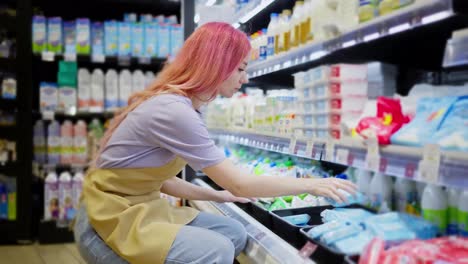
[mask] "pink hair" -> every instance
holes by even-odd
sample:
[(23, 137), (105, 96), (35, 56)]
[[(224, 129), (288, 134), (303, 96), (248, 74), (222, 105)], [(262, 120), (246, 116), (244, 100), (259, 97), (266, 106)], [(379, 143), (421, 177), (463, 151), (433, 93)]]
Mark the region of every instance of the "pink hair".
[(219, 85), (229, 77), (248, 54), (251, 48), (248, 38), (244, 33), (232, 27), (230, 24), (218, 22), (212, 22), (204, 25), (199, 28), (187, 39), (175, 58), (172, 63), (166, 65), (152, 84), (143, 91), (133, 93), (128, 101), (129, 105), (121, 110), (114, 118), (101, 141), (99, 150), (92, 162), (91, 167), (96, 167), (100, 155), (116, 129), (126, 117), (133, 110), (144, 101), (156, 95), (164, 93), (173, 93), (200, 100), (207, 102), (213, 100), (217, 95)]

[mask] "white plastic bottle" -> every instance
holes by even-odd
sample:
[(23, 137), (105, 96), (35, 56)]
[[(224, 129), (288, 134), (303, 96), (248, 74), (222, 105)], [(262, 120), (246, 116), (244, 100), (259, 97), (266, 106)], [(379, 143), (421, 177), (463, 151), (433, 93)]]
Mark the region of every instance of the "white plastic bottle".
[(47, 129), (47, 160), (48, 164), (56, 164), (60, 163), (61, 149), (61, 129), (60, 125), (57, 120), (53, 120), (49, 125)]
[(73, 130), (73, 149), (72, 160), (74, 164), (83, 165), (85, 165), (87, 161), (87, 127), (86, 123), (82, 120), (78, 120), (76, 124), (74, 125)]
[(388, 176), (386, 176), (381, 173), (376, 173), (373, 178), (370, 185), (370, 191), (371, 207), (378, 211), (379, 211), (384, 201), (385, 201), (388, 208), (392, 208), (392, 179)]
[(140, 70), (136, 70), (133, 72), (132, 79), (132, 92), (134, 92), (141, 91), (145, 89), (145, 77), (142, 71)]
[(70, 220), (72, 215), (70, 215), (71, 210), (73, 210), (72, 186), (71, 180), (72, 178), (70, 173), (66, 171), (61, 173), (59, 178), (58, 180), (59, 206), (60, 210), (59, 219), (62, 223), (65, 221)]
[(397, 211), (402, 212), (407, 212), (408, 203), (409, 204), (411, 204), (416, 198), (416, 190), (415, 183), (412, 181), (402, 178), (396, 178), (395, 187), (394, 186), (395, 202), (396, 202), (395, 207)]
[(58, 219), (59, 215), (59, 205), (58, 184), (58, 180), (56, 172), (50, 171), (45, 179), (44, 190), (44, 220)]
[(145, 74), (145, 87), (147, 87), (152, 84), (155, 78), (155, 76), (153, 72), (149, 71), (148, 70)]
[(78, 209), (80, 197), (82, 192), (82, 188), (84, 177), (84, 176), (83, 172), (79, 171), (77, 171), (74, 175), (72, 179), (72, 192), (73, 202), (73, 206), (76, 210)]
[(126, 69), (125, 69), (120, 72), (119, 77), (119, 107), (123, 107), (128, 105), (127, 104), (129, 98), (132, 93), (132, 75), (130, 71)]
[(91, 77), (91, 96), (90, 111), (93, 112), (103, 112), (104, 108), (104, 74), (102, 70), (100, 69), (95, 69), (92, 74)]
[(69, 120), (65, 120), (60, 129), (60, 163), (63, 164), (71, 164), (72, 162), (73, 150), (73, 125), (71, 121)]
[(105, 79), (105, 101), (104, 106), (106, 111), (111, 112), (115, 111), (118, 108), (119, 104), (118, 105), (119, 97), (119, 77), (117, 73), (114, 69), (111, 69), (106, 72)]
[(372, 173), (369, 171), (360, 169), (356, 171), (357, 177), (357, 184), (358, 190), (366, 196), (366, 200), (364, 205), (368, 206), (370, 203), (371, 194), (370, 189), (370, 184), (372, 181)]
[(89, 111), (89, 109), (91, 101), (91, 76), (88, 70), (84, 68), (80, 68), (78, 72), (78, 111), (80, 112), (84, 112)]
[(296, 1), (295, 5), (293, 9), (293, 13), (291, 19), (291, 47), (293, 48), (299, 46), (301, 42), (301, 21), (303, 17), (302, 13), (303, 13), (304, 6), (304, 2), (302, 1)]
[(46, 162), (46, 146), (45, 129), (45, 125), (43, 121), (42, 120), (38, 120), (35, 124), (33, 129), (34, 155), (34, 160), (42, 164)]
[(277, 34), (278, 24), (278, 14), (273, 12), (270, 16), (270, 22), (267, 29), (267, 58), (273, 57), (275, 54), (275, 35)]
[(458, 218), (458, 210), (460, 194), (459, 190), (458, 190), (454, 188), (447, 188), (448, 200), (448, 220), (447, 235), (457, 235), (459, 232), (458, 227), (459, 229)]
[(445, 192), (441, 187), (431, 184), (427, 184), (422, 196), (422, 201), (421, 203), (423, 218), (433, 223), (438, 226), (440, 234), (445, 234), (447, 228), (448, 210), (448, 205), (447, 196)]
[(458, 216), (459, 232), (461, 236), (468, 237), (468, 190), (464, 190), (460, 195), (458, 205)]
[(266, 29), (262, 29), (261, 33), (258, 39), (259, 47), (259, 60), (266, 60), (267, 58), (267, 31)]

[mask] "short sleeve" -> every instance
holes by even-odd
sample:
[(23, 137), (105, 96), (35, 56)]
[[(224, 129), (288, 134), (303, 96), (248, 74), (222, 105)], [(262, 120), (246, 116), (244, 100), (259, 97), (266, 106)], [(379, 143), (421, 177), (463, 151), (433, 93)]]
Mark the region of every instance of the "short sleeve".
[(150, 143), (155, 144), (170, 151), (176, 155), (182, 158), (195, 170), (200, 170), (218, 164), (224, 160), (225, 156), (222, 150), (218, 148), (210, 137), (207, 128), (199, 114), (193, 108), (188, 102), (182, 101), (173, 101), (166, 104), (156, 106), (157, 110), (152, 111), (148, 134)]

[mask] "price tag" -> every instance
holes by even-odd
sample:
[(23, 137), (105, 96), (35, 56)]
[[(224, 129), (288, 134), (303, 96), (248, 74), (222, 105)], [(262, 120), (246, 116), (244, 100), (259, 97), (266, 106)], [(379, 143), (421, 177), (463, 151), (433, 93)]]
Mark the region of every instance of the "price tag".
[(289, 145), (288, 153), (293, 155), (297, 153), (296, 147), (297, 143), (297, 138), (293, 136), (294, 137), (291, 137)]
[(345, 165), (351, 165), (349, 164), (348, 163), (349, 153), (349, 149), (338, 148), (336, 152), (336, 157), (335, 161), (338, 163)]
[(365, 163), (366, 167), (366, 169), (374, 171), (379, 171), (380, 167), (380, 161), (379, 146), (377, 140), (378, 139), (372, 138), (366, 141), (367, 145), (367, 151)]
[(308, 139), (306, 142), (306, 146), (305, 155), (307, 157), (313, 157), (313, 153), (314, 143), (312, 139)]
[(92, 54), (91, 61), (95, 63), (104, 63), (105, 61), (105, 56), (102, 54)]
[(380, 161), (379, 168), (379, 172), (384, 173), (386, 172), (388, 161), (386, 158), (381, 158)]
[(312, 243), (312, 242), (309, 241), (300, 249), (299, 254), (302, 258), (309, 258), (316, 250), (318, 246), (317, 245)]
[(44, 120), (48, 120), (53, 121), (55, 116), (55, 113), (52, 111), (45, 111), (43, 112), (42, 113), (42, 119)]
[(66, 61), (75, 62), (77, 59), (77, 57), (75, 53), (68, 53), (64, 54), (64, 60)]
[(55, 53), (48, 51), (43, 51), (41, 54), (41, 59), (44, 61), (53, 62), (55, 58)]
[(325, 144), (325, 160), (330, 162), (334, 162), (334, 154), (335, 144), (333, 139), (332, 138), (328, 138)]
[(431, 183), (437, 183), (438, 181), (441, 155), (439, 146), (435, 144), (429, 144), (424, 146), (423, 155), (423, 160), (420, 161), (418, 165), (419, 179), (423, 180), (423, 181)]
[(406, 164), (404, 173), (405, 177), (410, 178), (414, 178), (414, 176), (416, 168), (416, 164), (412, 163), (407, 163), (409, 164)]

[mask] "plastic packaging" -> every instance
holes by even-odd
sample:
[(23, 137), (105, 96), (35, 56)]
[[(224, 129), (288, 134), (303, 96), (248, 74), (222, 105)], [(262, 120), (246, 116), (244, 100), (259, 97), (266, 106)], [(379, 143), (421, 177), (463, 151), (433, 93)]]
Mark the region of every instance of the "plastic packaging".
[(58, 190), (59, 196), (59, 206), (60, 210), (59, 219), (62, 223), (68, 220), (71, 220), (74, 215), (73, 210), (74, 212), (73, 204), (72, 191), (71, 176), (69, 172), (62, 172), (58, 180), (59, 184)]
[(388, 207), (392, 208), (392, 189), (393, 184), (391, 178), (380, 173), (376, 173), (373, 178), (370, 184), (370, 191), (371, 207), (378, 211), (384, 201), (386, 202)]
[(458, 222), (460, 235), (465, 236), (463, 237), (468, 237), (468, 190), (464, 190), (460, 195), (458, 205)]
[(290, 223), (294, 225), (307, 225), (307, 224), (311, 218), (310, 215), (306, 214), (299, 214), (301, 215), (284, 216), (283, 219)]
[(91, 102), (91, 76), (88, 70), (84, 68), (80, 68), (78, 72), (78, 111), (89, 111), (89, 109)]
[(132, 92), (132, 76), (129, 70), (125, 69), (120, 72), (119, 79), (119, 107), (123, 107), (127, 105), (127, 101), (130, 96)]
[(59, 164), (60, 162), (61, 140), (60, 133), (61, 135), (61, 129), (60, 125), (57, 120), (53, 120), (49, 125), (47, 129), (47, 158), (48, 164)]
[(80, 54), (89, 55), (91, 50), (91, 43), (90, 24), (90, 20), (87, 18), (78, 18), (76, 21), (76, 54)]
[(104, 24), (104, 36), (105, 50), (105, 54), (108, 56), (116, 56), (118, 53), (118, 29), (117, 22), (115, 21), (105, 21)]
[(458, 206), (459, 208), (460, 193), (458, 189), (453, 188), (449, 188), (447, 189), (448, 197), (448, 218), (447, 235), (456, 235), (459, 233), (458, 214), (459, 211)]
[(46, 18), (42, 16), (33, 16), (32, 21), (32, 35), (33, 33), (32, 40), (33, 52), (35, 53), (39, 53), (46, 50), (47, 38)]
[(102, 70), (100, 69), (95, 69), (92, 74), (91, 77), (91, 90), (90, 111), (95, 112), (103, 112), (104, 108), (104, 74)]
[(53, 52), (57, 54), (61, 54), (63, 49), (62, 38), (62, 18), (60, 17), (51, 17), (47, 19), (47, 50)]
[(325, 243), (330, 245), (331, 244), (335, 242), (355, 235), (362, 231), (362, 229), (356, 225), (350, 224), (327, 232), (321, 236), (320, 240)]
[(87, 161), (87, 127), (86, 123), (82, 120), (78, 120), (73, 129), (73, 149), (72, 160), (73, 164), (81, 165), (85, 165)]
[(104, 106), (106, 111), (114, 111), (118, 108), (119, 104), (119, 77), (116, 71), (112, 69), (111, 69), (106, 72), (105, 77), (105, 99)]
[(346, 225), (344, 222), (336, 220), (332, 220), (321, 225), (316, 226), (311, 229), (307, 232), (308, 236), (314, 239), (318, 238), (330, 230), (332, 230), (340, 228)]
[(423, 215), (424, 219), (425, 219), (437, 225), (439, 229), (440, 234), (445, 234), (447, 228), (448, 214), (448, 210), (447, 196), (445, 192), (439, 186), (428, 184), (424, 190), (421, 203)]
[(73, 208), (76, 210), (74, 211), (78, 210), (80, 201), (81, 194), (82, 192), (82, 188), (84, 177), (83, 173), (80, 171), (79, 171), (75, 173), (72, 179), (72, 190), (73, 204)]
[(44, 191), (44, 220), (59, 219), (59, 205), (58, 184), (58, 180), (56, 172), (49, 172), (45, 180)]
[(60, 129), (60, 163), (63, 164), (71, 164), (73, 160), (72, 161), (73, 153), (73, 125), (71, 121), (69, 120), (65, 120), (61, 126)]

